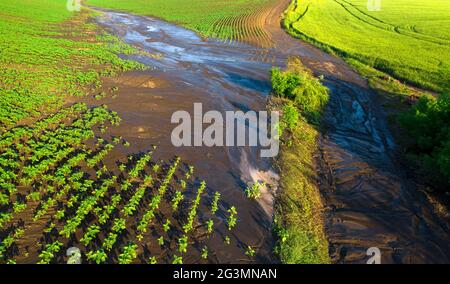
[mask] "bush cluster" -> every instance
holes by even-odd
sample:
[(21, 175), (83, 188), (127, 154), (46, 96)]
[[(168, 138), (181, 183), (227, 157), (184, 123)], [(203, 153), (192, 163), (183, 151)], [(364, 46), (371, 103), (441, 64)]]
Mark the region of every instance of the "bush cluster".
[(436, 98), (429, 96), (422, 96), (414, 106), (407, 112), (399, 117), (400, 124), (408, 131), (411, 143), (407, 147), (408, 152), (418, 155), (428, 168), (433, 169), (438, 168), (440, 173), (447, 181), (450, 185), (450, 95), (444, 94)]
[[(317, 124), (320, 118), (321, 111), (328, 101), (328, 89), (324, 86), (319, 78), (314, 77), (312, 73), (303, 66), (299, 59), (290, 60), (287, 70), (283, 71), (278, 68), (273, 68), (271, 72), (272, 87), (276, 95), (291, 100), (310, 123)], [(289, 115), (292, 116), (292, 109), (289, 109)]]

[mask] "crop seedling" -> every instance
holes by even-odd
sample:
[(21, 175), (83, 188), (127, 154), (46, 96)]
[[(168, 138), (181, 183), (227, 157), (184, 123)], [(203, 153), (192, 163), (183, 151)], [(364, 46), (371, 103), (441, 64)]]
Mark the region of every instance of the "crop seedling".
[(96, 264), (100, 264), (104, 263), (107, 259), (107, 255), (105, 251), (103, 250), (97, 250), (95, 251), (89, 251), (86, 255), (87, 259), (92, 261), (96, 263)]
[(164, 232), (165, 232), (167, 233), (170, 229), (171, 221), (167, 219), (163, 226), (163, 228)]
[(221, 194), (219, 192), (215, 192), (215, 193), (211, 206), (211, 211), (214, 215), (218, 210), (218, 204)]
[(174, 255), (173, 258), (172, 264), (176, 264), (180, 265), (183, 264), (183, 260), (182, 256), (180, 256)]
[(179, 246), (178, 251), (181, 253), (185, 253), (187, 252), (188, 242), (188, 237), (185, 235), (179, 239)]
[(174, 197), (172, 199), (172, 208), (174, 211), (178, 209), (179, 204), (184, 198), (183, 194), (179, 191), (176, 191)]
[(245, 254), (246, 255), (250, 257), (253, 257), (254, 256), (256, 252), (251, 246), (247, 246), (247, 248)]
[(207, 259), (208, 257), (208, 250), (207, 246), (204, 246), (202, 249), (201, 257), (204, 259)]
[(227, 222), (229, 231), (230, 230), (232, 230), (235, 226), (237, 222), (237, 217), (236, 219), (237, 212), (236, 208), (233, 206), (227, 211), (230, 215), (228, 217)]
[(161, 236), (157, 239), (159, 246), (163, 247), (161, 246), (164, 246), (165, 240), (164, 242), (164, 238), (165, 237)]
[(253, 199), (257, 199), (261, 197), (261, 188), (265, 187), (267, 183), (258, 181), (254, 183), (254, 184), (250, 186), (250, 185), (246, 188), (245, 192), (248, 198)]
[(131, 264), (133, 261), (137, 256), (137, 251), (136, 253), (137, 246), (136, 244), (130, 243), (124, 247), (123, 251), (119, 256), (119, 264)]
[(212, 234), (213, 231), (214, 221), (211, 219), (206, 222), (207, 226), (207, 230), (208, 234)]

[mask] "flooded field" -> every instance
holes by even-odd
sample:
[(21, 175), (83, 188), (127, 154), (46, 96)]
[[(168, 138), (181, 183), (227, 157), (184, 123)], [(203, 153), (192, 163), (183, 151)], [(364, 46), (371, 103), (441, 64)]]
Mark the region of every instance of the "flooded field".
[[(266, 28), (270, 32), (274, 46), (270, 48), (261, 48), (241, 43), (202, 38), (192, 32), (171, 24), (151, 18), (107, 11), (98, 19), (99, 23), (131, 44), (137, 46), (155, 56), (133, 56), (132, 58), (149, 66), (152, 70), (124, 74), (110, 84), (120, 84), (122, 94), (118, 99), (106, 103), (118, 111), (124, 122), (116, 131), (132, 140), (139, 150), (151, 144), (159, 144), (161, 156), (180, 155), (196, 166), (201, 177), (209, 181), (209, 186), (220, 191), (241, 210), (239, 229), (235, 238), (244, 240), (257, 239), (261, 254), (258, 261), (264, 262), (272, 260), (273, 240), (271, 234), (271, 198), (259, 203), (249, 201), (244, 195), (245, 183), (258, 180), (269, 181), (271, 194), (275, 192), (277, 174), (271, 167), (271, 160), (258, 158), (257, 149), (229, 147), (189, 147), (173, 148), (169, 140), (173, 126), (170, 122), (171, 113), (180, 109), (192, 112), (194, 102), (202, 102), (205, 110), (264, 110), (270, 87), (268, 76), (271, 66), (283, 66), (289, 56), (299, 56), (316, 74), (325, 76), (325, 84), (331, 91), (331, 99), (324, 116), (325, 131), (321, 143), (321, 161), (324, 180), (321, 188), (327, 208), (326, 216), (331, 256), (335, 262), (365, 262), (367, 248), (376, 247), (381, 249), (383, 262), (405, 263), (414, 262), (445, 262), (449, 255), (447, 227), (445, 220), (439, 220), (415, 185), (408, 180), (393, 155), (395, 148), (384, 117), (373, 92), (369, 90), (365, 82), (341, 60), (326, 54), (309, 45), (291, 38), (280, 29), (278, 16), (287, 3), (280, 3), (266, 21)], [(240, 258), (228, 252), (230, 259)]]

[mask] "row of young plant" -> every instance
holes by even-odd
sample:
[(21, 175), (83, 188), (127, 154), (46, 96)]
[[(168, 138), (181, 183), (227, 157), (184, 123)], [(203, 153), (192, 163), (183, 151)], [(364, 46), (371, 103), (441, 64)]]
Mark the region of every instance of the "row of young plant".
[[(30, 203), (39, 203), (33, 215), (33, 222), (37, 221), (46, 214), (49, 209), (54, 207), (56, 203), (62, 201), (65, 195), (71, 190), (83, 188), (83, 183), (78, 182), (86, 175), (80, 170), (72, 172), (73, 168), (77, 167), (85, 158), (87, 154), (79, 150), (75, 150), (74, 146), (80, 147), (82, 139), (91, 137), (85, 127), (91, 127), (95, 124), (103, 124), (107, 120), (115, 125), (118, 121), (115, 114), (108, 111), (104, 107), (88, 110), (84, 104), (77, 104), (45, 119), (36, 124), (36, 128), (30, 128), (22, 132), (10, 131), (21, 135), (12, 135), (18, 140), (12, 139), (18, 145), (22, 145), (17, 149), (10, 147), (3, 151), (15, 149), (21, 158), (16, 161), (22, 167), (30, 167), (34, 164), (57, 158), (65, 161), (61, 162), (55, 160), (51, 167), (44, 168), (41, 173), (30, 178), (29, 173), (17, 170), (13, 172), (15, 176), (13, 187), (25, 186), (30, 189), (24, 197), (22, 192), (12, 191), (8, 196), (4, 194), (0, 215), (0, 229), (4, 229), (17, 216), (28, 208)], [(33, 148), (37, 145), (44, 145), (45, 140), (48, 144), (57, 145), (58, 149), (63, 147), (72, 142), (74, 137), (79, 139), (80, 144), (74, 143), (72, 147), (68, 147), (67, 156), (77, 151), (71, 158), (58, 156), (52, 157), (50, 152), (40, 151), (39, 147)], [(81, 117), (73, 123), (61, 127), (63, 120), (77, 117)], [(57, 123), (59, 127), (57, 131), (53, 128)], [(87, 110), (84, 114), (76, 113), (83, 110)], [(57, 217), (63, 212), (58, 212)], [(60, 130), (64, 130), (63, 135)], [(33, 161), (29, 159), (35, 157)], [(5, 168), (3, 173), (9, 168)], [(74, 201), (70, 199), (69, 203)]]
[[(16, 138), (20, 140), (15, 142), (15, 147), (9, 147), (2, 151), (1, 156), (8, 156), (8, 166), (2, 168), (2, 175), (1, 180), (2, 187), (9, 188), (8, 193), (2, 192), (1, 198), (0, 229), (13, 218), (13, 215), (22, 212), (26, 207), (26, 202), (19, 200), (16, 195), (18, 186), (24, 186), (32, 188), (24, 200), (35, 200), (39, 198), (38, 194), (34, 189), (44, 187), (35, 185), (35, 181), (44, 182), (46, 192), (51, 192), (55, 190), (52, 184), (63, 185), (65, 181), (63, 177), (65, 171), (75, 166), (86, 157), (81, 153), (73, 157), (55, 172), (54, 169), (65, 159), (71, 154), (75, 152), (76, 147), (82, 147), (82, 142), (94, 136), (94, 133), (91, 127), (96, 124), (103, 123), (107, 120), (116, 125), (117, 121), (116, 114), (110, 112), (104, 107), (89, 110), (71, 124), (55, 129), (46, 129), (45, 133), (39, 135), (42, 130), (37, 131), (30, 128), (25, 133), (30, 133)], [(39, 129), (57, 120), (51, 119), (39, 124)], [(52, 203), (51, 199), (47, 202)]]
[[(85, 172), (79, 170), (78, 166), (86, 160), (87, 152), (79, 152), (61, 164), (52, 172), (44, 173), (44, 183), (35, 182), (38, 195), (31, 193), (27, 196), (27, 201), (39, 201), (42, 193), (45, 197), (35, 211), (33, 221), (35, 222), (44, 217), (49, 210), (55, 207), (59, 208), (48, 223), (48, 227), (44, 229), (44, 233), (53, 233), (57, 237), (43, 246), (39, 256), (39, 263), (51, 263), (60, 252), (61, 248), (68, 238), (72, 238), (81, 227), (87, 228), (79, 241), (85, 246), (94, 248), (92, 240), (100, 238), (99, 233), (107, 231), (105, 226), (110, 225), (110, 233), (102, 239), (100, 249), (87, 250), (87, 259), (95, 263), (102, 263), (111, 258), (110, 252), (115, 248), (119, 236), (127, 227), (126, 218), (133, 216), (147, 191), (153, 185), (154, 177), (145, 174), (145, 167), (150, 168), (151, 152), (144, 154), (136, 161), (129, 161), (134, 165), (127, 174), (123, 173), (128, 167), (123, 163), (119, 164), (119, 169), (122, 173), (119, 177), (121, 183), (117, 183), (117, 177), (106, 170), (103, 175), (97, 175), (95, 179), (86, 178)], [(136, 231), (136, 241), (123, 247), (120, 255), (116, 258), (119, 263), (128, 263), (136, 259), (133, 248), (141, 243), (148, 228), (155, 225), (152, 221), (168, 188), (180, 162), (178, 157), (168, 168), (155, 194), (151, 196), (147, 210), (143, 214)], [(178, 238), (178, 252), (173, 254), (172, 263), (183, 263), (183, 254), (187, 253), (188, 240), (192, 237), (188, 236), (194, 229), (194, 222), (196, 218), (202, 195), (206, 188), (206, 184), (202, 182), (192, 203), (187, 214), (187, 221), (179, 228), (185, 233)], [(169, 196), (170, 206), (174, 214), (181, 210), (179, 203), (186, 199), (183, 193), (187, 186), (187, 182), (193, 176), (194, 167), (190, 167), (179, 182), (179, 190), (175, 190), (173, 195)], [(227, 222), (229, 230), (233, 229), (237, 220), (236, 208), (232, 207), (228, 209), (229, 216)], [(213, 215), (218, 211), (220, 194), (216, 192), (211, 204), (211, 211)], [(131, 188), (136, 188), (126, 204), (119, 209), (120, 205)], [(213, 233), (214, 222), (212, 218), (205, 224), (209, 235)], [(169, 232), (171, 225), (170, 218), (165, 218), (166, 222), (162, 225), (164, 232)], [(151, 168), (155, 176), (161, 169), (161, 165), (153, 164)], [(207, 258), (208, 250), (206, 244), (201, 251), (202, 258)], [(92, 219), (93, 215), (99, 223), (87, 225), (88, 219)], [(157, 240), (161, 246), (165, 246), (166, 242), (162, 236)], [(149, 258), (148, 262), (153, 263), (157, 261), (156, 255)], [(120, 216), (110, 220), (114, 212), (119, 212)], [(227, 237), (224, 242), (228, 244), (231, 240)], [(21, 237), (20, 233), (14, 236)]]

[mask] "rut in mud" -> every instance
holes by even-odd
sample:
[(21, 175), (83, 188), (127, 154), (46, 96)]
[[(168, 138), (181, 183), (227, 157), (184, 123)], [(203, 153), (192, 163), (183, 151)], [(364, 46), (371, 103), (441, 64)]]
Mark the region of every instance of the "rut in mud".
[[(170, 123), (172, 112), (184, 109), (192, 114), (193, 102), (203, 102), (203, 111), (216, 110), (223, 112), (229, 110), (263, 110), (270, 91), (269, 71), (272, 66), (283, 66), (289, 56), (297, 56), (318, 75), (324, 75), (331, 98), (324, 115), (324, 125), (327, 129), (321, 142), (321, 161), (324, 177), (321, 189), (327, 207), (325, 214), (330, 244), (330, 253), (334, 262), (365, 262), (367, 248), (380, 247), (383, 263), (434, 262), (450, 262), (448, 223), (437, 218), (423, 196), (406, 177), (393, 156), (395, 146), (386, 124), (386, 120), (373, 94), (362, 79), (341, 60), (287, 35), (280, 27), (280, 16), (290, 1), (278, 1), (267, 14), (263, 27), (274, 45), (270, 48), (262, 48), (237, 42), (225, 43), (219, 40), (201, 38), (191, 31), (152, 18), (108, 11), (98, 18), (99, 23), (131, 44), (137, 46), (155, 56), (132, 56), (136, 60), (147, 65), (152, 69), (141, 72), (132, 72), (106, 82), (106, 87), (119, 85), (121, 92), (119, 99), (104, 101), (122, 117), (122, 124), (115, 131), (137, 146), (135, 150), (144, 150), (154, 144), (159, 145), (159, 156), (165, 159), (178, 155), (195, 167), (199, 176), (207, 181), (210, 188), (221, 192), (225, 200), (236, 205), (239, 212), (239, 222), (234, 236), (241, 245), (250, 244), (258, 248), (257, 262), (276, 262), (272, 252), (274, 241), (271, 233), (272, 197), (276, 182), (276, 175), (272, 169), (270, 160), (258, 158), (258, 149), (229, 147), (172, 147), (170, 135), (174, 125)], [(245, 183), (262, 179), (274, 185), (261, 203), (249, 201), (244, 194)], [(224, 240), (216, 239), (217, 262), (246, 262), (242, 249), (220, 250)]]

